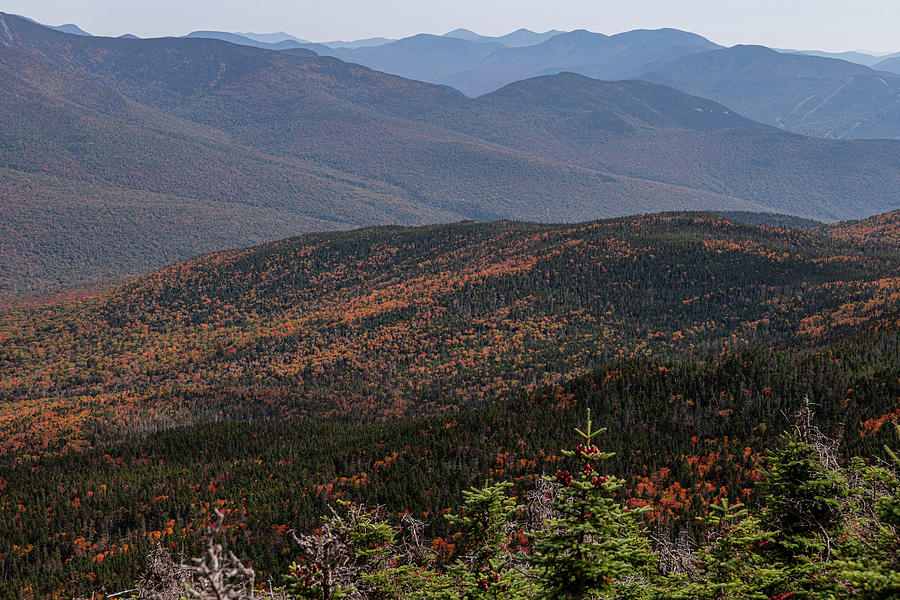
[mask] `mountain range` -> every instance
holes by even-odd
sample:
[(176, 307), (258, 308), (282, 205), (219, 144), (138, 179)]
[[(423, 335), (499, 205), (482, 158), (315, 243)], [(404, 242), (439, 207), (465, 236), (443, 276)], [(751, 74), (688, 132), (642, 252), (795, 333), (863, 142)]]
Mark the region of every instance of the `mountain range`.
[[(814, 51), (775, 50), (744, 45), (726, 49), (697, 35), (673, 29), (638, 30), (610, 36), (583, 30), (536, 33), (524, 28), (503, 36), (484, 36), (466, 29), (457, 29), (441, 36), (422, 34), (399, 40), (376, 38), (346, 42), (311, 43), (282, 32), (271, 34), (239, 34), (216, 31), (197, 31), (187, 35), (273, 50), (308, 49), (317, 53), (413, 79), (452, 87), (470, 96), (483, 95), (510, 83), (540, 75), (572, 72), (604, 80), (641, 79), (669, 85), (691, 94), (715, 100), (755, 120), (801, 134), (833, 138), (900, 138), (900, 59), (896, 55), (878, 56), (857, 52), (833, 53)], [(62, 31), (87, 35), (75, 26), (67, 25)]]
[[(444, 36), (419, 35), (370, 47), (330, 47), (326, 45), (289, 42), (290, 46), (305, 47), (318, 53), (410, 78), (450, 86), (470, 96), (479, 96), (513, 82), (532, 77), (569, 71), (604, 80), (641, 79), (670, 85), (688, 93), (715, 100), (755, 120), (805, 135), (834, 138), (900, 138), (900, 79), (897, 58), (851, 53), (777, 51), (757, 46), (722, 47), (702, 37), (678, 30), (638, 30), (611, 36), (581, 30), (540, 34), (525, 31), (494, 38), (459, 29)], [(198, 34), (241, 43), (229, 34)], [(269, 49), (285, 49), (285, 45), (274, 45)], [(519, 44), (511, 43), (512, 38), (525, 40)]]
[(0, 24), (2, 104), (4, 210), (1, 285), (5, 291), (36, 291), (73, 283), (140, 273), (198, 253), (261, 242), (307, 231), (387, 223), (412, 224), (463, 219), (569, 221), (673, 209), (775, 211), (831, 221), (869, 216), (895, 209), (900, 185), (900, 143), (889, 141), (831, 141), (788, 134), (744, 118), (724, 106), (647, 82), (604, 82), (574, 74), (549, 75), (520, 82), (473, 100), (445, 87), (404, 79), (299, 49), (277, 52), (207, 39), (114, 39), (67, 35), (6, 14)]
[[(368, 48), (323, 48), (319, 46), (305, 46), (322, 55), (328, 55), (383, 71), (414, 79), (450, 86), (470, 96), (478, 96), (495, 90), (507, 84), (531, 77), (568, 71), (600, 79), (628, 79), (642, 73), (660, 60), (670, 60), (685, 55), (719, 48), (721, 47), (700, 36), (672, 29), (657, 30), (638, 30), (612, 36), (580, 30), (569, 32), (549, 32), (543, 35), (519, 32), (496, 38), (465, 34), (439, 36), (423, 34)], [(510, 44), (509, 39), (526, 39), (529, 43)]]
[(522, 28), (508, 34), (497, 36), (484, 36), (467, 29), (459, 28), (444, 34), (444, 37), (450, 37), (462, 39), (475, 42), (495, 42), (507, 47), (520, 47), (536, 45), (564, 32), (559, 30), (551, 30), (541, 33)]
[(900, 138), (900, 75), (871, 69), (864, 66), (840, 60), (795, 54), (783, 54), (761, 46), (737, 46), (730, 48), (679, 58), (642, 75), (642, 79), (671, 86), (686, 92), (716, 100), (753, 119), (803, 134), (835, 138)]
[[(369, 48), (383, 45), (401, 40), (383, 37), (374, 37), (348, 41), (335, 40), (317, 43), (304, 40), (283, 32), (266, 34), (250, 33), (236, 33), (221, 31), (201, 31), (193, 31), (185, 37), (198, 37), (222, 40), (240, 44), (279, 50), (295, 47), (317, 48), (321, 50), (327, 48), (336, 50), (347, 49)], [(523, 28), (502, 36), (484, 36), (467, 29), (459, 28), (446, 33), (442, 36), (429, 36), (457, 39), (478, 43), (494, 43), (506, 47), (520, 47), (538, 44), (564, 32), (557, 29), (539, 33)]]

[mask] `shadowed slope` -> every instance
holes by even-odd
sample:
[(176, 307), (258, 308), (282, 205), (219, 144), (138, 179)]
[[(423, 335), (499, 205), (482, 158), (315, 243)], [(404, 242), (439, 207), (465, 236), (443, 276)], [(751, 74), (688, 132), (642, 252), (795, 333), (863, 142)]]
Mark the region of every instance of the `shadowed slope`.
[(56, 435), (41, 442), (33, 433), (44, 430), (42, 410), (82, 416), (58, 429), (71, 444), (83, 438), (78, 419), (89, 419), (95, 410), (112, 411), (98, 436), (112, 438), (137, 428), (171, 426), (187, 419), (336, 415), (372, 418), (440, 412), (495, 399), (616, 359), (647, 356), (707, 359), (729, 349), (750, 345), (806, 348), (871, 327), (896, 324), (900, 266), (896, 248), (844, 242), (823, 234), (741, 225), (707, 214), (668, 214), (570, 225), (486, 224), (467, 223), (411, 229), (391, 227), (304, 236), (258, 247), (198, 257), (81, 302), (7, 308), (0, 313), (0, 384), (2, 449), (37, 443), (58, 449), (64, 440)]
[(803, 134), (834, 138), (900, 138), (900, 76), (840, 60), (795, 54), (783, 54), (760, 46), (738, 46), (731, 48), (689, 56), (659, 66), (641, 78), (718, 101), (753, 119)]

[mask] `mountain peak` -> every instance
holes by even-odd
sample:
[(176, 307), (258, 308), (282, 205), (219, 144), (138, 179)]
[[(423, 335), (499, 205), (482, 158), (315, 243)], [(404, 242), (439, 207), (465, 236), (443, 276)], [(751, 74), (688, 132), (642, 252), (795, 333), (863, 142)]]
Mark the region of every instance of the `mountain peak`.
[(465, 28), (458, 28), (446, 33), (441, 37), (448, 37), (462, 39), (469, 41), (477, 41), (485, 37)]
[(749, 55), (770, 56), (778, 55), (778, 52), (765, 46), (754, 44), (739, 44), (731, 47), (730, 50), (737, 54)]
[(0, 13), (3, 16), (10, 16), (23, 19), (37, 25), (50, 29), (64, 33), (86, 37), (93, 37), (93, 36), (76, 25), (70, 23), (57, 26), (48, 25), (37, 21), (26, 16), (6, 13)]
[(268, 33), (238, 32), (235, 34), (258, 42), (270, 44), (277, 44), (283, 42), (309, 43), (308, 41), (296, 37), (283, 31), (277, 31), (279, 32)]

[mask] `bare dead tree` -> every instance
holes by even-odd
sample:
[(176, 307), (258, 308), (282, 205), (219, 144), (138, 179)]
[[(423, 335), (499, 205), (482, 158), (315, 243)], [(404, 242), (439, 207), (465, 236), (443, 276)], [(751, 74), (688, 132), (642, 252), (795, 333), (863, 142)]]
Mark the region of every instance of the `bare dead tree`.
[(184, 596), (185, 586), (189, 583), (191, 575), (189, 568), (174, 561), (169, 550), (158, 545), (147, 557), (147, 563), (142, 576), (137, 583), (137, 591), (140, 598), (148, 600), (178, 600)]
[(658, 554), (658, 571), (663, 575), (680, 574), (693, 574), (696, 570), (695, 563), (697, 559), (692, 551), (690, 538), (685, 530), (680, 530), (674, 538), (667, 530), (654, 532), (650, 537)]
[(526, 493), (525, 515), (527, 529), (537, 531), (546, 529), (548, 521), (557, 516), (553, 506), (559, 492), (561, 485), (547, 481), (542, 477), (538, 477), (534, 488)]
[[(298, 548), (301, 561), (311, 569), (319, 586), (319, 597), (323, 600), (331, 600), (340, 589), (342, 599), (357, 600), (365, 598), (365, 590), (359, 589), (363, 566), (358, 563), (356, 550), (351, 540), (352, 532), (359, 531), (360, 527), (375, 524), (382, 509), (380, 507), (372, 510), (356, 505), (350, 505), (344, 517), (329, 506), (332, 516), (316, 531), (299, 535), (294, 531), (289, 532)], [(369, 570), (376, 570), (384, 565), (370, 564), (364, 566)]]
[(839, 449), (843, 435), (843, 424), (840, 424), (838, 435), (833, 438), (826, 435), (812, 422), (815, 415), (813, 408), (815, 406), (806, 395), (801, 406), (794, 415), (793, 422), (793, 429), (800, 439), (811, 446), (818, 456), (821, 464), (830, 471), (837, 472), (841, 469), (839, 458)]
[(426, 542), (425, 533), (425, 521), (414, 518), (411, 514), (407, 513), (401, 519), (401, 529), (405, 534), (400, 543), (400, 550), (402, 555), (412, 564), (421, 564), (427, 561), (430, 556), (429, 548)]
[(186, 567), (192, 575), (191, 582), (185, 586), (187, 597), (196, 600), (253, 600), (255, 592), (255, 570), (247, 567), (231, 552), (215, 541), (215, 533), (221, 530), (225, 515), (216, 508), (217, 522), (207, 529), (207, 545), (203, 556), (193, 559), (194, 565)]

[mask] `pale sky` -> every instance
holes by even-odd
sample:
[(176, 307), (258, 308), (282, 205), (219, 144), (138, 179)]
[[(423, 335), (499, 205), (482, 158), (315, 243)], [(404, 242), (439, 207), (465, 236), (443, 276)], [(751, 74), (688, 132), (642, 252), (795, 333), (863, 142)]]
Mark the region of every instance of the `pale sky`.
[(900, 0), (251, 0), (3, 0), (0, 11), (21, 14), (51, 25), (74, 23), (93, 34), (116, 36), (128, 32), (144, 37), (184, 34), (199, 29), (265, 33), (281, 30), (311, 41), (346, 40), (377, 36), (402, 37), (422, 32), (439, 34), (461, 26), (488, 35), (502, 34), (523, 27), (539, 31), (583, 29), (609, 34), (640, 28), (674, 27), (701, 34), (720, 44), (755, 43), (773, 47), (832, 51), (861, 50), (886, 53), (900, 50)]

